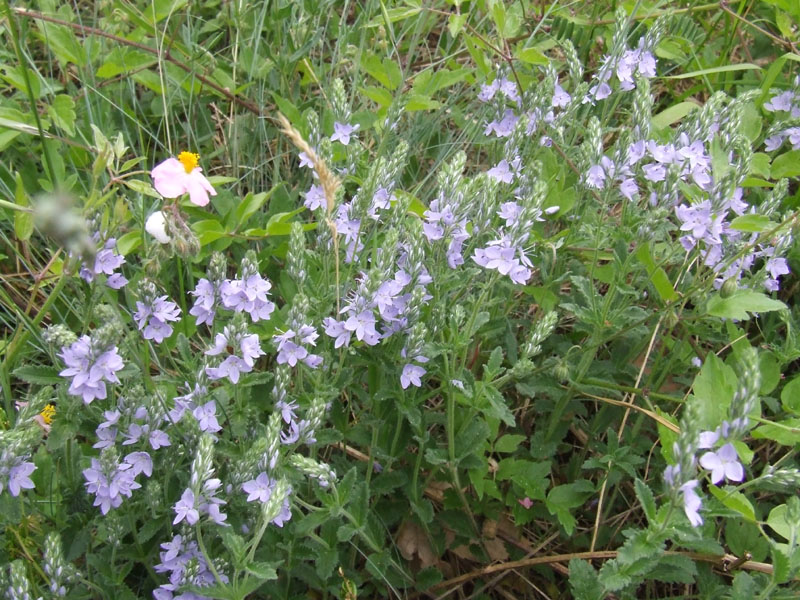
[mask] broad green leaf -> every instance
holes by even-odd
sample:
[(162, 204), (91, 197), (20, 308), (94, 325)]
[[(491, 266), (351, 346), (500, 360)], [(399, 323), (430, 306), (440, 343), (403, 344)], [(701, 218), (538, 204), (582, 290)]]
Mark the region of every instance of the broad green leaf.
[(254, 213), (259, 210), (275, 191), (276, 187), (273, 187), (269, 192), (260, 192), (256, 194), (250, 192), (241, 201), (236, 208), (235, 213), (236, 228), (243, 226)]
[(71, 97), (63, 94), (58, 94), (53, 100), (51, 104), (48, 108), (48, 113), (54, 124), (64, 130), (70, 135), (75, 135), (75, 122), (76, 116), (75, 107), (75, 103)]
[(777, 224), (770, 220), (766, 215), (756, 214), (746, 214), (737, 217), (732, 220), (730, 224), (730, 228), (735, 230), (747, 232), (760, 232), (769, 230), (777, 226)]
[(120, 255), (125, 256), (129, 254), (141, 244), (142, 240), (142, 235), (140, 231), (131, 231), (117, 239), (117, 250)]
[(748, 320), (751, 312), (755, 314), (780, 310), (787, 308), (783, 302), (773, 299), (762, 293), (751, 290), (743, 289), (737, 291), (727, 298), (723, 298), (717, 293), (711, 296), (707, 303), (707, 314), (718, 317), (731, 319)]
[(460, 14), (452, 13), (448, 18), (448, 30), (451, 36), (451, 37), (455, 38), (461, 30), (466, 22), (469, 14), (464, 13)]
[(59, 369), (52, 367), (27, 365), (15, 369), (11, 374), (16, 378), (31, 384), (40, 385), (48, 385), (59, 384), (65, 380), (59, 374)]
[(786, 446), (793, 446), (800, 443), (800, 418), (792, 418), (786, 420), (763, 424), (753, 430), (751, 434), (753, 438), (760, 439), (769, 439)]
[(297, 128), (300, 128), (303, 122), (304, 121), (300, 112), (292, 102), (280, 96), (280, 95), (272, 91), (272, 97), (281, 113)]
[(138, 50), (121, 46), (117, 46), (106, 55), (104, 63), (97, 69), (96, 75), (101, 78), (110, 78), (115, 77), (123, 73), (146, 68), (157, 63), (157, 58), (151, 54)]
[(494, 448), (495, 452), (504, 453), (513, 453), (518, 447), (527, 437), (522, 435), (514, 434), (505, 434), (495, 443)]
[(800, 375), (796, 376), (785, 385), (781, 393), (781, 402), (784, 409), (788, 412), (798, 415), (800, 415)]
[(722, 421), (727, 416), (727, 412), (738, 384), (738, 379), (734, 370), (714, 354), (709, 352), (700, 371), (696, 376), (693, 385), (693, 394), (688, 401), (697, 404), (699, 421), (698, 427), (703, 430), (714, 430)]
[(787, 540), (791, 539), (793, 530), (797, 530), (797, 524), (790, 524), (787, 518), (787, 504), (782, 504), (772, 509), (767, 519), (767, 524), (777, 533)]
[(651, 120), (652, 125), (657, 129), (663, 129), (681, 120), (700, 106), (695, 102), (685, 101), (673, 105), (653, 116)]
[(714, 485), (709, 485), (708, 489), (724, 506), (740, 514), (747, 520), (751, 522), (756, 522), (756, 518), (754, 509), (750, 501), (741, 492), (735, 491), (727, 491)]
[(441, 103), (427, 96), (417, 94), (413, 94), (408, 97), (405, 110), (409, 112), (425, 110), (434, 110), (441, 107)]
[(750, 174), (768, 179), (771, 178), (771, 160), (770, 156), (764, 153), (754, 153), (752, 158), (751, 165)]
[(789, 177), (797, 177), (800, 173), (800, 150), (791, 150), (775, 158), (772, 163), (771, 172), (772, 178), (776, 180)]
[(192, 229), (198, 237), (201, 246), (204, 246), (227, 235), (221, 223), (213, 218), (196, 222), (191, 225)]
[(521, 61), (530, 64), (545, 65), (549, 64), (549, 59), (536, 48), (528, 47), (530, 48), (521, 48), (515, 53), (515, 57)]
[(387, 107), (391, 105), (393, 101), (393, 98), (391, 94), (387, 89), (375, 86), (368, 86), (359, 88), (361, 92), (367, 97), (372, 100), (380, 106)]
[(576, 558), (572, 558), (569, 563), (569, 583), (574, 600), (601, 600), (606, 597), (606, 592), (599, 580), (598, 573), (593, 567), (590, 562)]
[(372, 77), (389, 90), (395, 90), (402, 84), (403, 80), (402, 73), (398, 65), (390, 59), (386, 58), (382, 60), (375, 55), (369, 54), (362, 60), (361, 65), (364, 70)]

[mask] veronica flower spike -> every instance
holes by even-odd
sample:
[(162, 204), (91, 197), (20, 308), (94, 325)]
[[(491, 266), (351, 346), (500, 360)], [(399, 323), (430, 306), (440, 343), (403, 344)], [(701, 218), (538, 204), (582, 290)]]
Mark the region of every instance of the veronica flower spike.
[(166, 198), (177, 198), (188, 193), (193, 204), (204, 207), (209, 201), (209, 195), (215, 196), (216, 192), (208, 180), (202, 173), (202, 168), (198, 167), (199, 159), (199, 154), (184, 151), (179, 154), (177, 158), (170, 157), (153, 168), (151, 174), (155, 189)]

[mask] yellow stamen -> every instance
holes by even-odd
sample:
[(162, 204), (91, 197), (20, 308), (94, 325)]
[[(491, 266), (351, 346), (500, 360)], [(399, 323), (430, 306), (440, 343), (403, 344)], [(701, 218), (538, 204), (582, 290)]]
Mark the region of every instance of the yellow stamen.
[(177, 159), (183, 164), (184, 168), (187, 173), (191, 173), (193, 169), (197, 167), (199, 162), (199, 154), (183, 151), (178, 155)]
[(45, 424), (50, 425), (56, 412), (54, 404), (47, 404), (43, 410), (41, 411), (40, 416), (44, 419)]

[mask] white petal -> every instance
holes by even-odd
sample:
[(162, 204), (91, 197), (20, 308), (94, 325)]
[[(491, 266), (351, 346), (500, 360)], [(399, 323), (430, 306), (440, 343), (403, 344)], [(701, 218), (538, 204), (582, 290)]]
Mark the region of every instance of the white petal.
[(166, 231), (166, 220), (163, 211), (157, 211), (149, 216), (145, 224), (145, 230), (159, 242), (165, 244), (169, 242), (171, 238)]

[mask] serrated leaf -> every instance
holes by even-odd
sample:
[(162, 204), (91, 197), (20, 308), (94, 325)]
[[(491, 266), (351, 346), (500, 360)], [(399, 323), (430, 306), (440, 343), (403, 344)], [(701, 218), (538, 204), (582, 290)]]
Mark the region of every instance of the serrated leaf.
[(640, 479), (636, 478), (634, 481), (634, 487), (637, 498), (643, 509), (647, 518), (649, 524), (652, 526), (655, 521), (657, 508), (652, 490)]
[(27, 383), (38, 385), (46, 385), (59, 384), (65, 380), (58, 374), (59, 370), (53, 367), (39, 366), (28, 365), (16, 368), (12, 373), (13, 376)]
[(742, 320), (749, 320), (751, 312), (755, 314), (780, 310), (787, 308), (783, 302), (773, 299), (762, 293), (747, 289), (738, 290), (726, 298), (722, 298), (717, 292), (708, 299), (706, 310), (708, 315), (724, 318)]
[(581, 559), (574, 558), (569, 561), (569, 583), (573, 596), (574, 600), (601, 600), (605, 597), (606, 593), (603, 587), (600, 583), (598, 573), (589, 562)]
[(64, 94), (60, 94), (55, 96), (52, 102), (48, 108), (48, 114), (55, 125), (67, 132), (71, 136), (75, 134), (75, 122), (76, 116), (74, 100), (69, 96)]
[(769, 514), (767, 519), (767, 523), (771, 529), (787, 540), (791, 539), (792, 535), (797, 529), (797, 524), (790, 524), (787, 518), (787, 504), (782, 504), (772, 509)]

